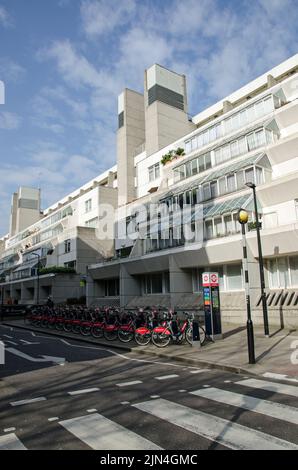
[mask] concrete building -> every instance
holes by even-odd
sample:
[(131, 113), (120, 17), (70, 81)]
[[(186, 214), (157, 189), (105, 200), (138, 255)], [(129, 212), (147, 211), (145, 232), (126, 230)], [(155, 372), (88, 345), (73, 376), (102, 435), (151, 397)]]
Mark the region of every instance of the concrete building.
[[(202, 272), (207, 271), (219, 272), (221, 306), (224, 319), (233, 322), (244, 321), (246, 315), (240, 226), (236, 219), (239, 208), (245, 208), (250, 214), (247, 237), (252, 305), (255, 322), (262, 322), (258, 257), (252, 191), (244, 183), (251, 182), (256, 184), (265, 267), (266, 289), (270, 323), (298, 326), (298, 105), (298, 54), (289, 59), (198, 114), (190, 120), (187, 115), (186, 78), (156, 64), (145, 72), (144, 96), (127, 90), (120, 96), (119, 121), (126, 131), (126, 148), (123, 144), (123, 131), (118, 132), (118, 167), (127, 170), (118, 174), (119, 202), (115, 222), (117, 230), (114, 260), (90, 264), (87, 288), (89, 304), (116, 304), (128, 308), (140, 305), (162, 305), (202, 311)], [(166, 230), (163, 227), (164, 214), (156, 212), (149, 215), (149, 206), (161, 203), (168, 208)], [(188, 219), (177, 221), (176, 210), (187, 208)], [(192, 227), (193, 238), (186, 237), (186, 225)]]
[[(23, 189), (14, 197), (10, 233), (0, 240), (0, 273), (5, 300), (9, 296), (27, 302), (36, 302), (36, 256), (29, 254), (39, 252), (43, 266), (68, 266), (76, 269), (76, 274), (62, 275), (51, 273), (40, 276), (41, 296), (44, 300), (50, 291), (58, 301), (80, 296), (79, 282), (85, 275), (87, 280), (86, 292), (89, 305), (117, 305), (128, 308), (143, 305), (161, 305), (202, 312), (202, 272), (209, 271), (219, 272), (222, 316), (226, 321), (245, 322), (246, 314), (242, 261), (242, 240), (237, 215), (239, 208), (245, 208), (250, 214), (247, 235), (251, 297), (254, 322), (262, 322), (259, 269), (252, 190), (244, 184), (251, 181), (256, 185), (265, 268), (266, 291), (270, 324), (298, 326), (298, 58), (297, 54), (289, 59), (193, 117), (188, 116), (186, 78), (155, 64), (145, 72), (144, 94), (126, 89), (120, 94), (118, 102), (117, 165), (38, 215), (28, 225), (16, 214), (18, 209), (37, 210), (38, 204), (17, 201), (31, 199)], [(115, 230), (104, 238), (97, 236), (97, 225), (103, 220)], [(102, 204), (111, 204), (107, 215), (103, 216)], [(47, 255), (49, 248), (55, 251)]]
[[(78, 299), (86, 295), (85, 281), (87, 272), (87, 266), (95, 261), (99, 261), (113, 255), (114, 249), (114, 243), (112, 239), (99, 239), (96, 232), (101, 214), (99, 209), (106, 204), (117, 207), (117, 176), (115, 166), (78, 189), (42, 212), (40, 210), (40, 191), (32, 188), (21, 187), (18, 192), (13, 195), (10, 228), (10, 233), (0, 240), (0, 284), (3, 302), (16, 301), (21, 304), (44, 303), (50, 294), (56, 303), (64, 302), (68, 299)], [(37, 276), (37, 267), (41, 270)]]

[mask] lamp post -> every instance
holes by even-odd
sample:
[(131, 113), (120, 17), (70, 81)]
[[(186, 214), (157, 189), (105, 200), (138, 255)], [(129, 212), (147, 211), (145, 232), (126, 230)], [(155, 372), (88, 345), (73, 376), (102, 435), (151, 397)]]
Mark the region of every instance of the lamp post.
[(269, 328), (268, 315), (267, 302), (265, 290), (264, 266), (263, 259), (261, 242), (259, 222), (259, 217), (257, 205), (256, 190), (256, 185), (251, 182), (246, 182), (246, 186), (253, 190), (254, 206), (256, 221), (257, 242), (258, 246), (259, 270), (260, 274), (261, 294), (263, 314), (264, 326), (264, 333), (266, 337), (269, 337)]
[(243, 259), (243, 263), (245, 282), (246, 303), (247, 313), (247, 334), (248, 348), (249, 364), (255, 364), (256, 360), (255, 359), (254, 336), (253, 327), (253, 323), (251, 317), (251, 306), (250, 302), (249, 281), (248, 267), (247, 256), (247, 249), (246, 238), (245, 231), (246, 233), (245, 226), (248, 221), (248, 213), (243, 209), (238, 210), (238, 221), (241, 225), (242, 231), (242, 237)]

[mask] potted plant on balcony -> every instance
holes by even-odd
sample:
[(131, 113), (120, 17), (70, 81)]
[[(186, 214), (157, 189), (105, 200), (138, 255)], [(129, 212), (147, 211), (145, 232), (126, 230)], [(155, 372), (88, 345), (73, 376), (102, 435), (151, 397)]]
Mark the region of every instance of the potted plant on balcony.
[(161, 161), (162, 165), (164, 165), (165, 167), (166, 164), (171, 162), (173, 158), (174, 151), (172, 150), (169, 151), (169, 152), (163, 155)]
[(185, 155), (185, 152), (183, 148), (179, 147), (178, 147), (175, 152), (174, 158), (176, 159), (180, 157)]

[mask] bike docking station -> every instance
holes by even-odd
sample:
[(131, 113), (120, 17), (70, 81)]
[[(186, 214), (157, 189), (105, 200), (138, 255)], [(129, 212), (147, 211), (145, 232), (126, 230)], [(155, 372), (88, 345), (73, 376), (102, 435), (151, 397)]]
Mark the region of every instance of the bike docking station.
[(219, 290), (219, 278), (218, 273), (210, 272), (206, 272), (202, 274), (203, 294), (204, 305), (205, 323), (206, 335), (208, 339), (214, 342), (216, 340), (223, 339), (221, 321), (220, 303)]

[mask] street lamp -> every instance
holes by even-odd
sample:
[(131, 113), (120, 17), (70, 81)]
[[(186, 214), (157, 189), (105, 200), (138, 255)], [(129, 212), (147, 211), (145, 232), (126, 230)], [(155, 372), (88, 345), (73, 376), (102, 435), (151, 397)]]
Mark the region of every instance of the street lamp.
[(256, 190), (256, 185), (251, 182), (246, 182), (246, 186), (253, 190), (254, 206), (255, 215), (256, 219), (256, 225), (257, 239), (258, 247), (259, 269), (260, 274), (261, 294), (262, 304), (264, 324), (264, 332), (265, 336), (269, 337), (269, 328), (268, 315), (267, 302), (265, 290), (264, 266), (263, 259), (261, 242), (259, 222), (259, 217), (257, 205)]
[(242, 231), (242, 236), (243, 258), (243, 263), (245, 283), (246, 302), (247, 312), (247, 334), (248, 348), (249, 364), (255, 364), (256, 360), (255, 359), (254, 336), (253, 327), (253, 323), (251, 317), (251, 306), (250, 302), (249, 281), (248, 267), (247, 256), (247, 248), (245, 232), (245, 226), (248, 221), (248, 212), (241, 208), (238, 212), (238, 221), (241, 225)]

